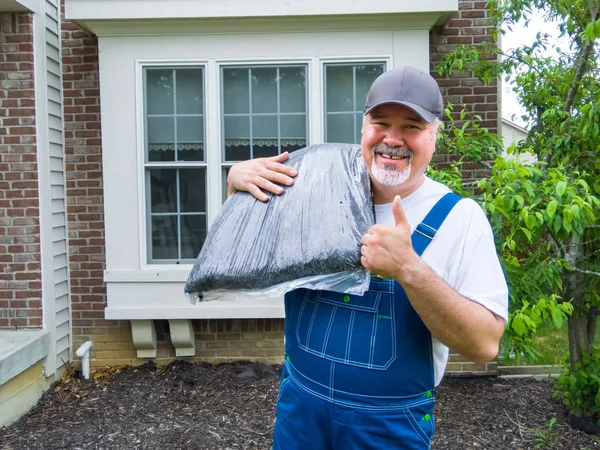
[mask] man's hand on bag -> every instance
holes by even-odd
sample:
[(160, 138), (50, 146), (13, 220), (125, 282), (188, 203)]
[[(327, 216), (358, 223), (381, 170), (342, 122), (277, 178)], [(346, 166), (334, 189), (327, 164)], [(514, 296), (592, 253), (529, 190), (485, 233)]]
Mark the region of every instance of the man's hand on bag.
[(406, 218), (400, 202), (400, 196), (396, 196), (393, 202), (392, 209), (396, 225), (392, 227), (381, 225), (373, 225), (362, 238), (361, 255), (361, 264), (372, 273), (385, 278), (392, 278), (401, 281), (409, 267), (420, 259), (412, 247), (410, 226)]
[(266, 158), (257, 158), (241, 162), (231, 167), (227, 179), (227, 197), (237, 191), (247, 191), (260, 201), (267, 201), (269, 197), (264, 191), (278, 195), (283, 193), (283, 187), (280, 185), (289, 186), (293, 184), (293, 179), (297, 174), (296, 170), (281, 163), (287, 160), (289, 156), (288, 151), (281, 154)]

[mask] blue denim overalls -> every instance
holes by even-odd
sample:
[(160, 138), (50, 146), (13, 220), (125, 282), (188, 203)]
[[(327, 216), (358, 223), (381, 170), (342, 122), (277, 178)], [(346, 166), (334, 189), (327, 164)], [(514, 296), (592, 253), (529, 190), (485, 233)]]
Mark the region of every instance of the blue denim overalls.
[[(282, 370), (273, 445), (274, 449), (292, 450), (357, 449), (429, 449), (434, 429), (433, 411), (435, 386), (431, 334), (412, 307), (402, 287), (394, 280), (372, 276), (369, 289), (362, 297), (329, 291), (295, 290), (285, 295), (285, 357)], [(462, 198), (454, 194), (446, 194), (431, 210), (412, 235), (413, 249), (421, 255), (453, 207)]]

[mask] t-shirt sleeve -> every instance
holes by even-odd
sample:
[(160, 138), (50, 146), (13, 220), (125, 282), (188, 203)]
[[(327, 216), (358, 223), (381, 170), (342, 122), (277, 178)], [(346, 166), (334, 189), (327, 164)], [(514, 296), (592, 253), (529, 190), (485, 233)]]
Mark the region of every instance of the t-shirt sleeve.
[(472, 220), (460, 255), (457, 262), (456, 275), (453, 288), (465, 297), (484, 306), (495, 314), (503, 318), (506, 324), (508, 320), (508, 289), (495, 246), (491, 227), (484, 213), (478, 205), (474, 205)]

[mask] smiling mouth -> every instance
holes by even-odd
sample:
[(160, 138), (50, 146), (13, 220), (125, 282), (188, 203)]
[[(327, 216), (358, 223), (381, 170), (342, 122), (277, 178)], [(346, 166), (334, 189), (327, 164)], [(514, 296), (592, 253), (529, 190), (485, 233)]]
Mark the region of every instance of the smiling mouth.
[(408, 156), (397, 154), (378, 153), (376, 153), (382, 156), (383, 158), (387, 159), (396, 160), (400, 160), (408, 158)]

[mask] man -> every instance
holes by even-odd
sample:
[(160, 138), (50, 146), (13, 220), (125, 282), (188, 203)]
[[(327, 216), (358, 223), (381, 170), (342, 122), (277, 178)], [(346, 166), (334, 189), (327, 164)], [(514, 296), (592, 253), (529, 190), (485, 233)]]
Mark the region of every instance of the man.
[[(369, 290), (364, 296), (353, 296), (325, 291), (295, 290), (285, 296), (285, 357), (278, 401), (273, 447), (277, 449), (427, 449), (434, 431), (433, 408), (436, 387), (442, 379), (450, 347), (473, 362), (486, 362), (495, 357), (507, 318), (507, 286), (496, 254), (491, 228), (482, 210), (474, 201), (457, 197), (446, 187), (426, 177), (424, 173), (433, 155), (443, 109), (443, 100), (436, 81), (428, 74), (411, 67), (400, 67), (383, 74), (374, 81), (367, 96), (361, 144), (362, 155), (370, 172), (377, 224), (362, 237), (361, 264), (373, 274)], [(228, 179), (228, 193), (243, 189), (264, 202), (268, 198), (263, 190), (278, 194), (293, 183), (294, 171), (283, 164), (288, 154), (243, 162), (232, 167)]]

